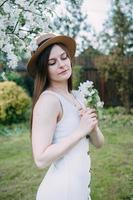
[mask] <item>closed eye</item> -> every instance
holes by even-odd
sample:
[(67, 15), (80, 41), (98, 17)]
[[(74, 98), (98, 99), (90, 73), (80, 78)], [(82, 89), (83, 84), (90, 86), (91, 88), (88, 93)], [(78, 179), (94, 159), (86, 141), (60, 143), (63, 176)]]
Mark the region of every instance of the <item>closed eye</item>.
[(54, 65), (56, 63), (55, 59), (51, 59), (48, 63), (48, 65)]
[(61, 56), (62, 61), (63, 60), (67, 59), (67, 57), (68, 57), (66, 53), (64, 52)]
[[(67, 52), (63, 52), (60, 56), (60, 59), (63, 60), (67, 59), (68, 57), (66, 53)], [(49, 66), (56, 64), (56, 58), (53, 58), (49, 60), (48, 65), (51, 65)]]

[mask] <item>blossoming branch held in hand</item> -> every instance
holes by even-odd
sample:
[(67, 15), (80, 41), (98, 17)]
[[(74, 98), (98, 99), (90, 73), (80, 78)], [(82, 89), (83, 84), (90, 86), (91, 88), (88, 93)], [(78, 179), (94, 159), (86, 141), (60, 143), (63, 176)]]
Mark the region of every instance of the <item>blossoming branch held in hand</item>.
[(81, 98), (82, 100), (83, 98), (84, 104), (87, 106), (85, 107), (90, 107), (96, 109), (96, 110), (98, 113), (98, 114), (100, 118), (101, 111), (103, 107), (104, 103), (104, 102), (101, 101), (98, 93), (97, 89), (94, 88), (94, 85), (92, 81), (87, 80), (86, 82), (80, 83), (80, 85), (78, 89), (78, 92)]

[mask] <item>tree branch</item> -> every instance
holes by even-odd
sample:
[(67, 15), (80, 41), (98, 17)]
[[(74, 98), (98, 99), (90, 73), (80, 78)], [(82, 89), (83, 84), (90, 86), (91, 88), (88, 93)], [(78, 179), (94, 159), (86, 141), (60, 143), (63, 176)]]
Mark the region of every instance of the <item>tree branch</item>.
[(12, 32), (14, 34), (16, 28), (19, 22), (19, 18), (16, 23)]
[(5, 0), (0, 6), (1, 8), (4, 4), (5, 3), (9, 0)]
[(40, 16), (42, 15), (37, 13), (30, 11), (32, 10), (27, 9), (23, 9), (25, 8), (20, 5), (16, 3), (13, 4), (19, 7), (19, 8), (26, 12), (29, 12), (39, 16)]

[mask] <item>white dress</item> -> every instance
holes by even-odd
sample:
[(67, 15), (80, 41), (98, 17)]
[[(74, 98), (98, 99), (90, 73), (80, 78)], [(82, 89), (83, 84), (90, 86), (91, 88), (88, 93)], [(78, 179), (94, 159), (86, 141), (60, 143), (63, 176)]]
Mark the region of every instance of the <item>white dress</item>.
[[(89, 150), (89, 140), (84, 137), (70, 150), (61, 158), (53, 162), (49, 168), (37, 191), (36, 200), (91, 200), (90, 195), (90, 187), (89, 189), (91, 175), (90, 172), (90, 157), (87, 153)], [(57, 124), (54, 135), (52, 143), (58, 143), (64, 138), (71, 134), (78, 127), (80, 119), (79, 115), (78, 110), (74, 105), (63, 96), (51, 91), (44, 91), (41, 95), (46, 93), (50, 93), (58, 97), (62, 106), (63, 111), (63, 115), (61, 119)]]

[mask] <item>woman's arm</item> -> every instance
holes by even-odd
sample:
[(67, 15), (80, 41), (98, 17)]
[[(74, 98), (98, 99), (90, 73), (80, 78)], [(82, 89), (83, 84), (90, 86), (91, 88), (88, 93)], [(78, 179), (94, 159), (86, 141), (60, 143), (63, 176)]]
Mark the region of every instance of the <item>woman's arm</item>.
[(52, 144), (52, 140), (56, 126), (57, 120), (61, 107), (58, 98), (50, 94), (46, 94), (41, 96), (35, 106), (33, 113), (32, 137), (32, 142), (33, 156), (36, 164), (38, 168), (44, 168), (48, 166), (54, 161), (60, 158), (74, 146), (82, 137), (81, 130), (79, 129), (76, 130), (71, 134), (63, 139), (58, 143), (54, 144)]
[(97, 125), (96, 128), (94, 128), (92, 132), (89, 134), (91, 136), (89, 138), (91, 143), (97, 148), (101, 148), (103, 146), (104, 142), (104, 137), (101, 131)]

